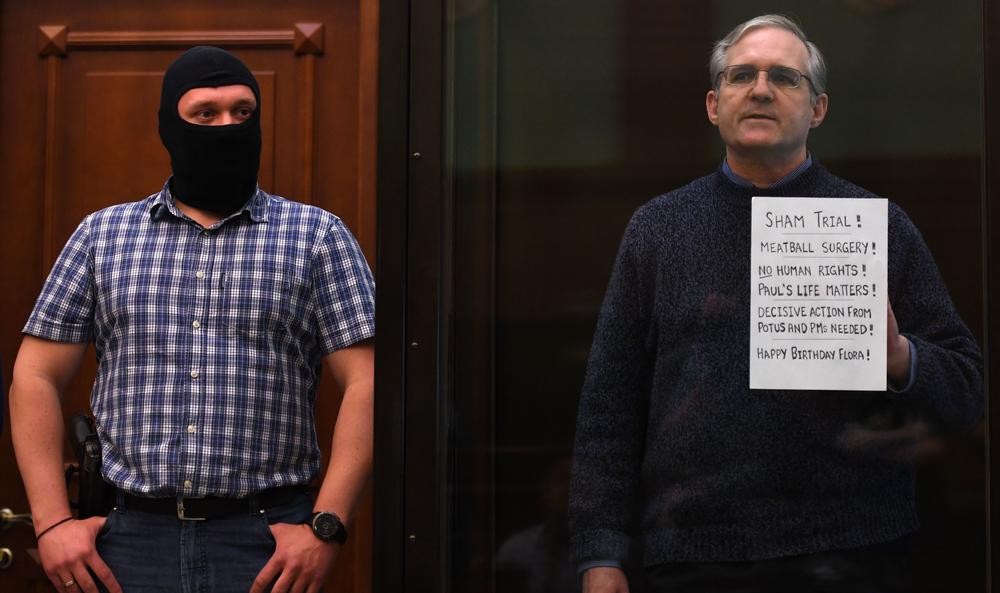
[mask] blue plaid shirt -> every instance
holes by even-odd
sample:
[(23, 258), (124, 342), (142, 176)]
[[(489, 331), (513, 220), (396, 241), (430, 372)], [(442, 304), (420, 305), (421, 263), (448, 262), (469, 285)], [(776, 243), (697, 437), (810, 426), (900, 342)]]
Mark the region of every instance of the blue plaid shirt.
[(103, 473), (108, 480), (128, 492), (157, 497), (245, 496), (268, 488), (305, 483), (318, 474), (321, 460), (314, 427), (315, 394), (324, 355), (374, 336), (374, 287), (371, 273), (356, 242), (339, 218), (322, 210), (258, 191), (243, 209), (205, 230), (179, 212), (167, 188), (141, 201), (114, 206), (85, 217), (57, 260), (23, 332), (60, 343), (94, 341), (99, 365), (91, 402), (103, 448)]

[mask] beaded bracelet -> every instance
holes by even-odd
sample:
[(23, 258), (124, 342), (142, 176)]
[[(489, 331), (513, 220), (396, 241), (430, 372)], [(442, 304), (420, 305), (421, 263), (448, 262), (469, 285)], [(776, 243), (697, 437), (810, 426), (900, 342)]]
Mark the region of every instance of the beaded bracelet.
[(75, 518), (71, 516), (67, 517), (62, 519), (53, 524), (46, 528), (36, 535), (36, 541), (40, 540), (40, 538), (53, 529), (58, 526)]

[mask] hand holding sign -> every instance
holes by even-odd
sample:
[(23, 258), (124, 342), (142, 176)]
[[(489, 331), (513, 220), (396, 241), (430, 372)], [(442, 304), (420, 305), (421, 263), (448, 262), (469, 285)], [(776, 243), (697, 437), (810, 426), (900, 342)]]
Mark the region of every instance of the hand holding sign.
[(909, 342), (904, 336), (900, 335), (898, 325), (891, 304), (888, 302), (887, 313), (887, 374), (896, 386), (904, 386), (908, 381), (911, 361)]

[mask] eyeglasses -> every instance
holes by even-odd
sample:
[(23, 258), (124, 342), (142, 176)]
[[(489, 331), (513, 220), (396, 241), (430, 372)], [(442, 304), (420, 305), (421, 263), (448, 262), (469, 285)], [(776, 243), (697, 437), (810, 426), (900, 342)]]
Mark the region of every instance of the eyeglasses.
[(799, 71), (793, 68), (782, 66), (773, 66), (765, 70), (760, 69), (753, 65), (732, 65), (723, 69), (719, 75), (728, 85), (745, 86), (756, 83), (759, 72), (765, 72), (768, 81), (776, 87), (781, 88), (798, 88), (801, 79), (811, 80)]

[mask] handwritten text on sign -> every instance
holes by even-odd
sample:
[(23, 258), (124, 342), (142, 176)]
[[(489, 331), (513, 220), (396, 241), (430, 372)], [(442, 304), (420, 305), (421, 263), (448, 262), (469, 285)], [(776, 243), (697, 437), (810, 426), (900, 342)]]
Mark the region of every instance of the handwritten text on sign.
[(887, 201), (881, 199), (753, 197), (752, 216), (751, 273), (750, 389), (886, 390), (886, 321)]

